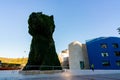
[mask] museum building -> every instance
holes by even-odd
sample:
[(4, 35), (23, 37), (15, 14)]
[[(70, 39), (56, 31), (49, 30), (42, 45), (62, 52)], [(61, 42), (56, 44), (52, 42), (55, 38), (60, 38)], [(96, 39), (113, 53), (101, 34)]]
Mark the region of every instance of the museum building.
[(120, 69), (120, 38), (118, 37), (98, 37), (100, 38), (96, 38), (91, 40), (87, 40), (86, 43), (87, 44), (83, 44), (77, 41), (75, 41), (69, 44), (69, 67), (72, 71), (73, 68), (74, 70), (77, 69), (90, 69), (92, 64), (94, 65), (94, 69)]

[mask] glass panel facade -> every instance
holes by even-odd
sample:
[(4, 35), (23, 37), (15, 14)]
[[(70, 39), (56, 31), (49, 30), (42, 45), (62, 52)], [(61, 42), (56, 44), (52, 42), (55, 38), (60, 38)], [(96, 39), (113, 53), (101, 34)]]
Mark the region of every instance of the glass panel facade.
[(106, 43), (102, 43), (104, 44), (101, 44), (101, 48), (107, 48), (107, 44)]
[(114, 52), (115, 56), (120, 56), (120, 51), (116, 51)]
[(84, 69), (84, 61), (80, 61), (80, 68), (83, 69)]
[(112, 43), (113, 48), (118, 48), (118, 44), (116, 43)]
[(116, 63), (117, 66), (120, 66), (120, 60), (117, 60)]
[(103, 52), (101, 53), (102, 57), (107, 57), (108, 55), (108, 53), (107, 52)]
[(105, 66), (110, 66), (110, 61), (102, 61), (102, 65)]

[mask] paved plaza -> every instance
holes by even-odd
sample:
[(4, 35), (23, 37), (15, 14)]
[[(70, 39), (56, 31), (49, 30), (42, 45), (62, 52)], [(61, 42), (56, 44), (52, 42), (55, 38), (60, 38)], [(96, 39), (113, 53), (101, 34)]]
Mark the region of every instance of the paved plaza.
[(45, 77), (33, 78), (19, 79), (20, 80), (120, 80), (120, 74), (108, 74), (106, 75), (89, 75), (75, 76), (64, 76), (50, 77)]
[(118, 70), (114, 71), (106, 71), (105, 73), (105, 70), (101, 71), (102, 70), (98, 71), (93, 71), (95, 72), (91, 71), (87, 70), (89, 71), (82, 70), (84, 71), (77, 71), (79, 72), (75, 71), (71, 72), (72, 71), (68, 71), (60, 73), (45, 74), (19, 74), (19, 72), (17, 71), (0, 71), (0, 80), (120, 80), (120, 74), (119, 70), (117, 71)]

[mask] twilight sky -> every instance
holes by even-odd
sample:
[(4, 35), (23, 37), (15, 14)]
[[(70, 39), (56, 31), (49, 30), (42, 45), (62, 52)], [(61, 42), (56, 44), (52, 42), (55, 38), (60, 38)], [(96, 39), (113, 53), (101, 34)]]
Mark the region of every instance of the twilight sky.
[(113, 36), (120, 37), (116, 29), (120, 26), (120, 0), (1, 0), (0, 3), (0, 57), (27, 57), (29, 53), (30, 49), (29, 50), (30, 46), (32, 37), (28, 34), (28, 23), (27, 23), (29, 16), (32, 12), (42, 12), (45, 14), (50, 15), (54, 15), (54, 19), (56, 27), (55, 29), (54, 36), (53, 34), (57, 53), (59, 53), (63, 50), (68, 48), (68, 44), (72, 42), (77, 40), (81, 42), (81, 43), (85, 43), (85, 40), (91, 39), (99, 37), (106, 37)]

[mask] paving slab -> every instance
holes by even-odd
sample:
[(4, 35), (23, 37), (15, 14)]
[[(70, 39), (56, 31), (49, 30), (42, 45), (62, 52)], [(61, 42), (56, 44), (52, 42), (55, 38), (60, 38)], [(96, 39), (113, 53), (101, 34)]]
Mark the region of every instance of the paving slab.
[(118, 71), (113, 70), (109, 71), (104, 70), (100, 70), (92, 72), (91, 70), (84, 70), (80, 71), (82, 70), (76, 71), (71, 71), (67, 70), (64, 72), (59, 73), (45, 74), (20, 74), (19, 71), (0, 71), (0, 80), (120, 80), (120, 73), (119, 69)]

